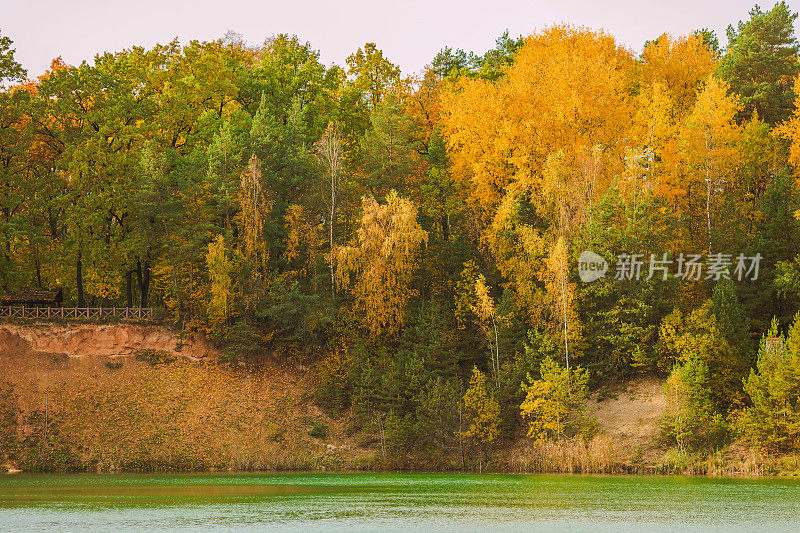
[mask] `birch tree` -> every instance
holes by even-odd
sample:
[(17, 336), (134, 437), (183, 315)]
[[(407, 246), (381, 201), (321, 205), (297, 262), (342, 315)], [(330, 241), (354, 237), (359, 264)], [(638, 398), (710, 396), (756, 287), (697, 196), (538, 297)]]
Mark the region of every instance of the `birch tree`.
[(331, 122), (317, 145), (317, 157), (323, 168), (327, 186), (325, 203), (326, 205), (330, 252), (329, 258), (331, 289), (334, 294), (336, 289), (334, 270), (334, 225), (339, 187), (339, 177), (342, 165), (342, 138), (341, 131), (337, 124)]
[(241, 215), (242, 226), (241, 239), (244, 251), (244, 255), (252, 264), (261, 269), (262, 274), (266, 271), (269, 258), (269, 251), (263, 234), (265, 221), (272, 204), (267, 198), (261, 182), (260, 160), (254, 155), (250, 158), (247, 168), (242, 172), (240, 189)]
[(362, 197), (362, 216), (356, 242), (351, 246), (338, 247), (336, 251), (336, 281), (339, 288), (349, 287), (355, 299), (355, 310), (362, 314), (365, 324), (374, 335), (384, 331), (396, 332), (404, 322), (404, 307), (409, 298), (417, 292), (410, 287), (411, 277), (416, 265), (416, 255), (423, 243), (427, 243), (428, 235), (417, 222), (417, 207), (409, 200), (400, 197), (395, 191), (391, 191), (385, 204), (380, 204), (371, 196)]

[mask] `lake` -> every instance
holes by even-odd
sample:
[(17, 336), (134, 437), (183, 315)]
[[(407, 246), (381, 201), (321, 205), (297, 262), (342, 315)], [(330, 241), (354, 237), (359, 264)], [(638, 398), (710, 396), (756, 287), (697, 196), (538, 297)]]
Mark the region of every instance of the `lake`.
[(415, 474), (212, 474), (200, 475), (0, 475), (0, 531), (81, 531), (158, 530), (315, 531), (515, 531), (769, 531), (800, 531), (800, 482), (792, 479), (739, 479), (620, 476)]

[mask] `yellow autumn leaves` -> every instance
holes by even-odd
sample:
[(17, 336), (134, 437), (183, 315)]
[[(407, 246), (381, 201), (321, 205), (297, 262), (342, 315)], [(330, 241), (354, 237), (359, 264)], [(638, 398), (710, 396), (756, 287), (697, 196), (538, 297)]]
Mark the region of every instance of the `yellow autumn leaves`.
[(350, 288), (355, 300), (356, 311), (362, 314), (365, 325), (374, 333), (385, 330), (396, 331), (405, 319), (403, 314), (405, 303), (415, 292), (410, 286), (411, 277), (416, 264), (416, 252), (428, 239), (428, 233), (422, 229), (417, 220), (417, 208), (412, 202), (399, 196), (394, 190), (387, 196), (385, 204), (380, 204), (371, 196), (362, 197), (362, 215), (356, 241), (353, 245), (339, 247), (336, 251), (336, 283), (339, 288)]

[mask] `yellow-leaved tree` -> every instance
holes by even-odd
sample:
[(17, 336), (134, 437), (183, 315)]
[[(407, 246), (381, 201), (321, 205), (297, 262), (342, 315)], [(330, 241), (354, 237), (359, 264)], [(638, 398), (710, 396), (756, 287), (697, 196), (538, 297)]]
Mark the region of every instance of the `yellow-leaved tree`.
[(404, 306), (415, 291), (410, 288), (411, 277), (416, 265), (416, 255), (423, 243), (427, 243), (428, 235), (417, 222), (417, 208), (410, 200), (402, 198), (393, 189), (386, 198), (387, 204), (380, 204), (371, 196), (362, 197), (362, 216), (356, 242), (351, 246), (339, 246), (336, 251), (336, 281), (339, 288), (349, 288), (355, 299), (356, 311), (363, 316), (363, 321), (373, 334), (396, 331), (404, 322)]
[(301, 205), (288, 205), (284, 218), (287, 232), (286, 247), (283, 257), (291, 269), (287, 272), (293, 277), (297, 276), (310, 278), (314, 284), (314, 288), (316, 292), (316, 264), (321, 255), (321, 250), (324, 244), (324, 238), (322, 234), (321, 227)]
[(575, 357), (579, 355), (578, 346), (581, 340), (582, 324), (578, 315), (577, 304), (577, 287), (568, 280), (568, 249), (564, 237), (559, 236), (551, 249), (546, 261), (545, 291), (540, 312), (547, 313), (548, 323), (552, 325), (554, 335), (561, 335), (567, 366), (569, 366), (570, 357)]
[(470, 199), (471, 219), (476, 221), (481, 241), (492, 254), (520, 309), (532, 317), (541, 316), (542, 290), (549, 275), (547, 265), (548, 250), (552, 242), (544, 228), (554, 225), (567, 239), (586, 226), (597, 199), (603, 196), (613, 177), (623, 172), (627, 141), (634, 132), (636, 66), (632, 53), (604, 32), (564, 25), (549, 28), (527, 38), (503, 76), (495, 82), (464, 78), (443, 95), (440, 116), (448, 146), (453, 178)]
[(484, 276), (481, 273), (477, 278), (474, 285), (475, 297), (474, 302), (471, 307), (472, 312), (476, 315), (479, 325), (486, 336), (490, 346), (492, 369), (496, 381), (499, 376), (500, 364), (498, 324), (506, 322), (509, 317), (504, 315), (499, 315), (493, 299), (489, 293), (489, 289)]
[(211, 283), (210, 288), (211, 297), (207, 307), (208, 316), (214, 324), (219, 324), (225, 321), (228, 317), (229, 308), (232, 297), (232, 284), (231, 273), (233, 269), (233, 263), (226, 253), (225, 241), (223, 235), (218, 235), (209, 245), (206, 259)]
[(681, 144), (681, 130), (687, 117), (693, 110), (699, 92), (717, 64), (717, 57), (700, 36), (693, 35), (674, 38), (666, 33), (647, 44), (642, 54), (640, 87), (637, 97), (637, 110), (634, 123), (633, 143), (626, 158), (627, 172), (620, 188), (624, 196), (635, 204), (640, 189), (651, 189), (661, 196), (671, 199), (686, 193), (686, 168), (678, 163), (678, 154)]
[(334, 274), (334, 225), (340, 185), (340, 174), (342, 170), (344, 153), (343, 139), (341, 129), (338, 124), (330, 122), (325, 132), (316, 145), (318, 160), (323, 169), (324, 178), (326, 182), (325, 191), (323, 197), (326, 208), (330, 252), (329, 259), (331, 290), (335, 289)]
[(240, 194), (241, 212), (241, 241), (243, 245), (243, 254), (251, 263), (262, 276), (266, 271), (269, 258), (269, 251), (263, 234), (265, 222), (273, 203), (268, 199), (261, 182), (261, 163), (254, 153), (250, 159), (247, 167), (241, 174)]
[(649, 42), (644, 48), (641, 58), (641, 73), (643, 85), (646, 87), (658, 84), (665, 88), (670, 100), (676, 104), (673, 111), (678, 118), (684, 118), (692, 110), (699, 89), (717, 65), (718, 59), (715, 53), (706, 45), (701, 36), (693, 35), (674, 37), (668, 34), (663, 34), (654, 41)]
[[(555, 26), (529, 37), (517, 52), (513, 63), (498, 82), (465, 78), (458, 83), (455, 90), (442, 95), (441, 120), (450, 150), (454, 175), (470, 193), (486, 225), (494, 218), (494, 212), (506, 194), (529, 193), (534, 202), (539, 198), (544, 164), (550, 154), (562, 149), (571, 184), (595, 178), (595, 194), (603, 187), (604, 177), (619, 168), (624, 150), (622, 141), (627, 138), (635, 109), (633, 95), (635, 65), (631, 52), (615, 42), (614, 38), (603, 32), (569, 26)], [(606, 172), (601, 176), (590, 176), (592, 169), (583, 165), (583, 157), (596, 149), (600, 149)], [(586, 188), (572, 186), (576, 193), (587, 195)]]
[(521, 414), (529, 423), (528, 436), (538, 441), (557, 440), (590, 431), (592, 426), (591, 421), (588, 417), (583, 403), (588, 394), (588, 372), (579, 367), (568, 370), (562, 367), (548, 356), (541, 364), (540, 369), (541, 379), (534, 381), (528, 374), (528, 384), (523, 383), (523, 388), (526, 392), (526, 397), (521, 405)]
[[(794, 84), (795, 100), (795, 110), (790, 119), (778, 126), (775, 131), (780, 135), (790, 140), (790, 148), (789, 161), (794, 167), (796, 171), (800, 168), (800, 75), (795, 80)], [(800, 177), (800, 172), (795, 174)]]
[[(713, 249), (714, 240), (712, 215), (714, 204), (719, 202), (724, 193), (732, 189), (738, 163), (738, 152), (742, 137), (742, 129), (734, 120), (741, 106), (730, 94), (727, 84), (713, 76), (709, 76), (686, 123), (682, 141), (682, 161), (687, 170), (687, 193), (684, 200), (684, 208), (688, 213), (693, 226), (691, 234), (705, 233), (709, 252)], [(706, 232), (697, 231), (704, 226)], [(705, 224), (698, 223), (701, 219)]]
[(462, 434), (470, 446), (481, 449), (485, 459), (491, 446), (499, 435), (500, 418), (499, 413), (499, 404), (488, 392), (486, 388), (486, 376), (474, 366), (468, 388), (463, 398), (465, 414), (468, 427)]

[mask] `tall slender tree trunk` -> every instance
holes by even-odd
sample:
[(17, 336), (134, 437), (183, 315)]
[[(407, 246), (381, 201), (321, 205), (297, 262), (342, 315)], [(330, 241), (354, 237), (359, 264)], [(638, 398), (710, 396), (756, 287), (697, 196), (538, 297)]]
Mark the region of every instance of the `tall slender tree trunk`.
[(133, 270), (128, 270), (125, 275), (126, 279), (126, 301), (128, 309), (133, 307), (133, 293), (132, 286)]
[(330, 197), (329, 226), (330, 265), (330, 271), (332, 295), (336, 295), (336, 290), (334, 276), (334, 265), (335, 261), (334, 254), (334, 223), (336, 203), (336, 173), (338, 169), (338, 145), (335, 154), (335, 156), (331, 154)]
[(708, 249), (709, 257), (712, 252), (712, 242), (711, 223), (710, 208), (711, 186), (712, 181), (709, 155), (710, 151), (714, 149), (713, 142), (713, 138), (709, 138), (708, 128), (706, 128), (705, 135), (706, 160), (705, 163), (707, 189), (706, 208), (707, 221), (708, 241)]
[(564, 283), (564, 278), (563, 267), (562, 265), (561, 280), (561, 285), (563, 308), (563, 317), (564, 329), (563, 327), (565, 349), (565, 353), (566, 367), (568, 373), (569, 371), (569, 351), (568, 340), (567, 317), (567, 308), (566, 295)]
[(709, 256), (712, 252), (712, 241), (711, 226), (710, 207), (711, 185), (711, 181), (709, 177), (706, 178), (707, 186), (707, 193), (706, 210), (707, 220), (708, 242), (708, 250)]
[(140, 308), (144, 308), (147, 307), (147, 302), (150, 280), (150, 271), (149, 260), (142, 261), (137, 259), (137, 278), (140, 294)]
[(333, 197), (334, 199), (333, 190), (332, 186), (332, 198), (330, 214), (329, 233), (330, 255), (330, 271), (331, 285), (332, 295), (335, 295), (334, 266), (334, 243), (333, 228), (334, 208)]
[(41, 267), (41, 263), (37, 253), (37, 256), (35, 262), (36, 275), (37, 283), (37, 287), (42, 288)]
[(499, 383), (499, 338), (495, 318), (496, 317), (492, 316), (492, 322), (494, 330), (495, 336), (495, 342), (494, 367), (495, 378), (497, 383)]
[(85, 301), (83, 281), (82, 264), (82, 254), (79, 250), (76, 265), (76, 286), (78, 294), (77, 301), (77, 307), (85, 307)]
[(337, 196), (337, 181), (341, 163), (341, 135), (337, 125), (331, 122), (317, 145), (317, 156), (322, 163), (327, 169), (330, 188), (328, 209), (329, 221), (330, 270), (331, 286), (332, 295), (336, 294), (334, 264), (335, 264), (334, 249), (334, 225)]

